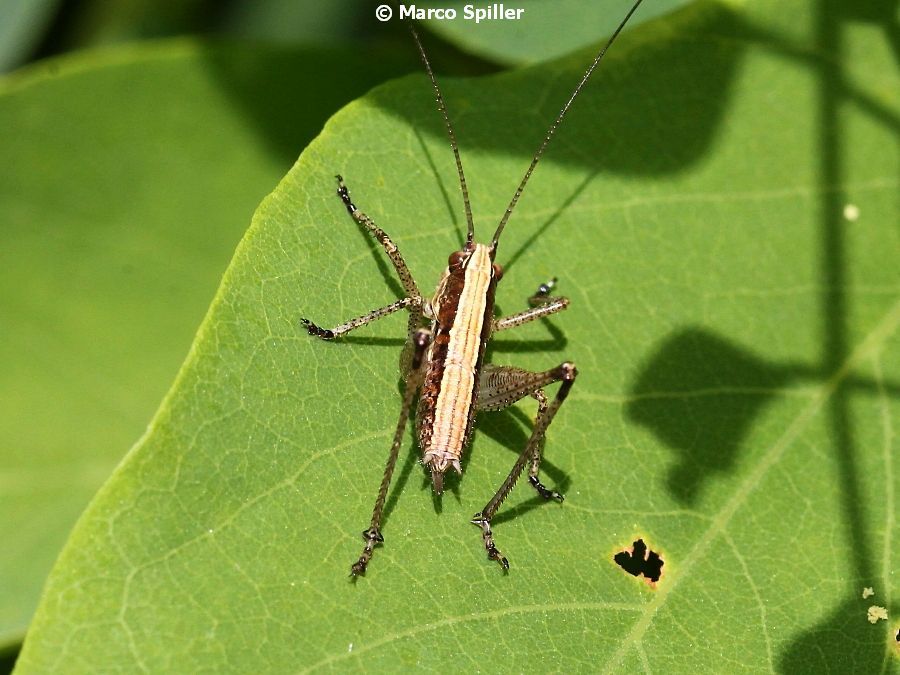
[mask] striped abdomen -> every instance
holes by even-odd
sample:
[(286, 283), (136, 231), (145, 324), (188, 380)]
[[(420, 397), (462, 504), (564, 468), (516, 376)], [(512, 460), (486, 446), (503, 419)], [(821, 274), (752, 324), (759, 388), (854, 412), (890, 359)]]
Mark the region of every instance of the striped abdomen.
[(471, 434), (475, 412), (478, 379), (485, 348), (491, 330), (495, 288), (499, 277), (499, 268), (492, 264), (489, 246), (474, 243), (470, 248), (453, 254), (432, 302), (434, 315), (432, 339), (417, 414), (418, 433), (426, 467), (431, 470), (436, 493), (441, 492), (443, 474), (450, 466), (460, 473), (460, 458)]

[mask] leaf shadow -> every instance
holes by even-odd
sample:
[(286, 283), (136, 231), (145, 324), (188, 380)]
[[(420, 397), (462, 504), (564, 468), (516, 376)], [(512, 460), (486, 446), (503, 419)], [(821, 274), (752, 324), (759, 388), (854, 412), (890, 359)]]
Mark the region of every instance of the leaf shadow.
[[(817, 121), (819, 209), (821, 221), (821, 325), (823, 336), (823, 352), (820, 367), (823, 379), (834, 377), (846, 364), (852, 350), (848, 321), (851, 311), (847, 288), (850, 282), (847, 233), (842, 217), (843, 206), (849, 202), (844, 186), (847, 180), (848, 128), (844, 111), (847, 102), (853, 102), (863, 114), (880, 126), (897, 134), (900, 130), (899, 116), (857, 95), (843, 65), (848, 59), (844, 36), (851, 24), (862, 21), (882, 26), (898, 67), (900, 63), (897, 10), (900, 5), (896, 0), (864, 0), (858, 3), (843, 3), (838, 0), (818, 0), (812, 23), (817, 45), (830, 57), (819, 61), (813, 71), (818, 81), (818, 117)], [(851, 408), (853, 388), (847, 381), (839, 382), (825, 409), (833, 440), (832, 448), (841, 477), (839, 498), (844, 516), (844, 532), (853, 567), (854, 585), (888, 588), (891, 580), (879, 578), (872, 542), (870, 505), (865, 499), (862, 487), (858, 445)], [(851, 668), (860, 672), (876, 672), (875, 665), (885, 667), (886, 641), (876, 639), (877, 631), (862, 634), (860, 626), (866, 627), (856, 603), (845, 601), (825, 620), (801, 632), (784, 652), (780, 666), (783, 673), (795, 672), (799, 663), (809, 663), (810, 654), (822, 654), (821, 662), (829, 667), (840, 657)], [(875, 383), (880, 395), (895, 395), (879, 384)], [(859, 588), (846, 591), (851, 594)]]
[(532, 245), (547, 233), (565, 211), (573, 205), (597, 175), (598, 171), (592, 171), (582, 179), (565, 200), (560, 203), (552, 214), (539, 226), (535, 230), (504, 263), (503, 267), (506, 272), (522, 257)]
[(647, 429), (676, 453), (676, 463), (669, 469), (666, 485), (673, 497), (683, 505), (692, 506), (697, 502), (704, 483), (718, 474), (732, 473), (743, 440), (764, 406), (786, 386), (790, 378), (789, 370), (769, 363), (753, 353), (699, 327), (687, 327), (667, 338), (639, 370), (639, 374), (630, 389), (626, 415), (630, 421)]
[[(349, 335), (338, 338), (341, 344), (350, 344), (358, 346), (393, 347), (398, 348), (404, 346), (406, 342), (405, 338), (395, 337), (369, 337)], [(402, 384), (400, 390), (402, 394)]]
[(543, 317), (540, 321), (550, 335), (549, 339), (541, 340), (519, 340), (498, 338), (494, 337), (489, 344), (486, 353), (486, 362), (490, 362), (491, 355), (496, 352), (518, 354), (556, 352), (563, 350), (568, 344), (568, 339), (565, 333), (554, 324), (552, 320)]
[(12, 673), (13, 671), (21, 649), (21, 644), (13, 644), (0, 650), (0, 675), (7, 675)]
[[(382, 47), (373, 47), (369, 49), (280, 46), (222, 41), (221, 47), (207, 52), (207, 67), (224, 92), (246, 116), (249, 128), (255, 131), (270, 153), (282, 161), (286, 172), (334, 112), (385, 80), (418, 70), (419, 64), (413, 53)], [(334, 172), (338, 173), (345, 167), (334, 167)]]
[(385, 504), (382, 523), (387, 523), (400, 497), (409, 481), (415, 467), (419, 464), (418, 445), (415, 439), (415, 430), (414, 425), (407, 425), (412, 431), (413, 440), (411, 444), (407, 444), (408, 452), (406, 452), (399, 472), (396, 477), (392, 482)]
[[(828, 672), (891, 673), (889, 660), (897, 658), (889, 652), (892, 630), (896, 630), (895, 622), (879, 621), (873, 626), (867, 619), (867, 610), (876, 598), (864, 601), (857, 595), (841, 602), (821, 621), (803, 632), (791, 642), (778, 661), (778, 671), (785, 673), (821, 673)], [(888, 607), (889, 616), (895, 616), (900, 607)]]
[[(818, 187), (820, 226), (822, 359), (816, 364), (778, 364), (698, 327), (681, 329), (663, 342), (648, 359), (632, 387), (627, 413), (630, 420), (647, 428), (679, 456), (667, 479), (667, 489), (682, 504), (696, 503), (704, 483), (717, 474), (732, 473), (745, 436), (768, 401), (792, 381), (806, 378), (823, 386), (841, 372), (850, 357), (847, 235), (841, 214), (846, 203), (845, 146), (841, 110), (848, 101), (877, 124), (894, 133), (900, 132), (900, 121), (895, 113), (857, 89), (843, 74), (842, 33), (846, 22), (867, 20), (880, 24), (900, 66), (900, 36), (894, 0), (873, 0), (849, 5), (833, 0), (820, 0), (814, 19), (819, 49), (829, 56), (826, 60), (751, 24), (740, 26), (743, 36), (765, 42), (769, 49), (787, 59), (803, 62), (818, 79)], [(861, 487), (857, 440), (850, 408), (853, 392), (863, 390), (897, 398), (900, 394), (900, 382), (876, 382), (850, 373), (837, 382), (823, 409), (829, 426), (835, 463), (841, 476), (839, 498), (855, 586), (887, 586), (887, 578), (878, 583), (870, 533), (871, 516)], [(778, 665), (781, 673), (820, 672), (842, 663), (855, 672), (883, 672), (886, 651), (885, 640), (865, 620), (865, 608), (859, 601), (844, 600), (825, 619), (801, 632), (784, 650)]]
[[(616, 67), (601, 67), (570, 112), (547, 156), (555, 162), (585, 168), (594, 176), (602, 172), (635, 175), (657, 175), (678, 172), (705, 156), (728, 107), (730, 90), (741, 54), (733, 45), (710, 59), (708, 45), (692, 37), (696, 34), (728, 34), (737, 30), (738, 16), (727, 4), (706, 0), (665, 16), (665, 24), (672, 29), (653, 32), (653, 40), (640, 42), (640, 49), (627, 49), (625, 36), (610, 57)], [(505, 75), (511, 82), (527, 76), (528, 87), (507, 86), (507, 81), (494, 79), (459, 83), (439, 75), (462, 153), (478, 150), (509, 156), (531, 158), (547, 128), (595, 53), (594, 46), (550, 63)], [(369, 101), (435, 139), (445, 140), (446, 132), (423, 80), (421, 97), (414, 103), (389, 88), (374, 89), (369, 96)], [(466, 89), (477, 90), (488, 87), (501, 109), (511, 111), (507, 117), (491, 118), (482, 106), (467, 105)], [(671, 63), (679, 63), (679, 72), (693, 73), (689, 83), (671, 76)], [(573, 200), (584, 186), (580, 184), (564, 202)], [(652, 91), (653, 106), (634, 104), (647, 99)], [(560, 67), (571, 73), (571, 78), (560, 75)], [(665, 124), (660, 124), (660, 111), (665, 111)], [(513, 262), (521, 256), (520, 250), (513, 255)], [(542, 228), (552, 225), (553, 215)], [(653, 19), (641, 28), (656, 23)], [(497, 186), (480, 187), (495, 190)]]
[[(661, 342), (638, 370), (638, 374), (630, 388), (626, 416), (633, 423), (646, 429), (676, 454), (676, 461), (668, 471), (666, 486), (672, 497), (686, 507), (694, 506), (700, 498), (704, 484), (720, 475), (733, 472), (746, 437), (767, 405), (775, 398), (783, 395), (788, 386), (799, 381), (820, 384), (834, 373), (802, 364), (769, 362), (751, 350), (699, 326), (689, 326), (676, 331)], [(832, 397), (839, 400), (841, 390), (874, 392), (882, 391), (891, 396), (900, 397), (900, 382), (892, 381), (875, 382), (864, 377), (848, 376)]]
[[(460, 251), (465, 244), (467, 224), (458, 216), (459, 212), (454, 206), (450, 198), (447, 187), (443, 181), (438, 178), (436, 182), (441, 194), (442, 201), (447, 211), (448, 215), (455, 229)], [(419, 127), (413, 127), (412, 131), (415, 137), (419, 147), (428, 165), (430, 172), (437, 178), (440, 174), (432, 153), (425, 142)], [(461, 194), (459, 204), (463, 204)]]

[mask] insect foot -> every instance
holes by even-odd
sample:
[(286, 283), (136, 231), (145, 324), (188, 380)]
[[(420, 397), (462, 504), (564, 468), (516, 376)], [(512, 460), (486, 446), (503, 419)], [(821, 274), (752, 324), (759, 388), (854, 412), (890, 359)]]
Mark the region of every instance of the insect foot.
[(549, 296), (550, 292), (556, 284), (558, 280), (557, 277), (553, 277), (548, 281), (541, 284), (536, 292), (532, 297), (533, 299), (538, 301)]
[(300, 321), (311, 336), (318, 337), (324, 340), (331, 340), (335, 338), (334, 332), (328, 329), (321, 328), (309, 320), (301, 317)]
[(363, 552), (357, 562), (352, 565), (351, 570), (351, 577), (357, 577), (365, 574), (366, 568), (368, 563), (372, 557), (375, 545), (384, 542), (384, 538), (376, 528), (372, 527), (362, 532), (362, 536), (367, 541)]
[(509, 570), (509, 563), (496, 546), (493, 540), (490, 524), (490, 519), (486, 518), (482, 513), (478, 513), (472, 518), (471, 522), (482, 529), (482, 535), (487, 553), (489, 559), (498, 562), (505, 572)]
[(565, 498), (563, 494), (547, 488), (542, 484), (536, 475), (534, 476), (529, 476), (529, 483), (533, 486), (540, 496), (546, 500), (554, 499), (561, 503)]
[(357, 207), (353, 203), (350, 197), (348, 189), (345, 185), (342, 175), (338, 174), (334, 177), (337, 179), (338, 183), (337, 195), (341, 198), (348, 212), (352, 215), (358, 211)]

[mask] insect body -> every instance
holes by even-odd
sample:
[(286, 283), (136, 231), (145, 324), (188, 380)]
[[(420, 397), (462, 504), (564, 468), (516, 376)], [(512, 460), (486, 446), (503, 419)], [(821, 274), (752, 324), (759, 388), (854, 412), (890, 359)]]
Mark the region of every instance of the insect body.
[[(560, 122), (605, 53), (641, 2), (637, 0), (602, 50), (597, 55), (544, 138), (489, 244), (476, 243), (469, 197), (455, 136), (436, 80), (415, 30), (410, 28), (436, 95), (437, 104), (445, 122), (458, 172), (468, 228), (465, 246), (449, 256), (448, 265), (431, 300), (423, 297), (400, 252), (388, 235), (354, 204), (341, 176), (337, 176), (338, 194), (352, 218), (379, 241), (392, 262), (406, 293), (402, 299), (328, 330), (306, 319), (300, 319), (310, 334), (329, 341), (398, 310), (409, 311), (408, 337), (401, 362), (401, 374), (405, 379), (404, 395), (398, 423), (369, 528), (363, 532), (365, 548), (350, 570), (353, 577), (364, 574), (376, 545), (384, 541), (380, 531), (383, 509), (405, 429), (417, 392), (419, 396), (416, 418), (419, 445), (436, 494), (441, 495), (446, 471), (461, 473), (461, 457), (471, 438), (476, 412), (500, 410), (529, 395), (539, 404), (531, 435), (504, 482), (472, 522), (480, 527), (487, 556), (508, 570), (509, 564), (494, 543), (490, 522), (527, 465), (530, 483), (543, 498), (562, 501), (564, 496), (544, 486), (538, 477), (545, 433), (578, 375), (574, 364), (565, 362), (544, 372), (532, 372), (510, 366), (484, 364), (484, 352), (493, 332), (507, 330), (565, 309), (570, 302), (564, 297), (550, 295), (555, 280), (542, 285), (529, 300), (529, 309), (500, 319), (493, 314), (496, 288), (503, 270), (495, 261), (499, 238), (526, 184)], [(551, 401), (544, 392), (544, 387), (559, 381), (560, 387)]]

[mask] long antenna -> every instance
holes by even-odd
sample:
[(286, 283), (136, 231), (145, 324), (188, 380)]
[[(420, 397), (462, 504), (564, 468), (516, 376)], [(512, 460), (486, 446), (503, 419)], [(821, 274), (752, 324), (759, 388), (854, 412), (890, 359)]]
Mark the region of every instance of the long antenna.
[(637, 0), (590, 65), (572, 94), (549, 129), (542, 143), (533, 158), (530, 165), (521, 181), (494, 234), (491, 245), (492, 251), (496, 251), (499, 238), (530, 177), (554, 134), (573, 102), (580, 92), (607, 51), (643, 0)]
[(432, 83), (435, 93), (438, 106), (445, 123), (456, 164), (462, 193), (467, 224), (467, 244), (471, 244), (474, 240), (474, 226), (467, 186), (455, 136), (443, 99), (442, 95), (419, 37), (413, 25), (409, 22), (409, 28), (417, 47), (427, 73)]

